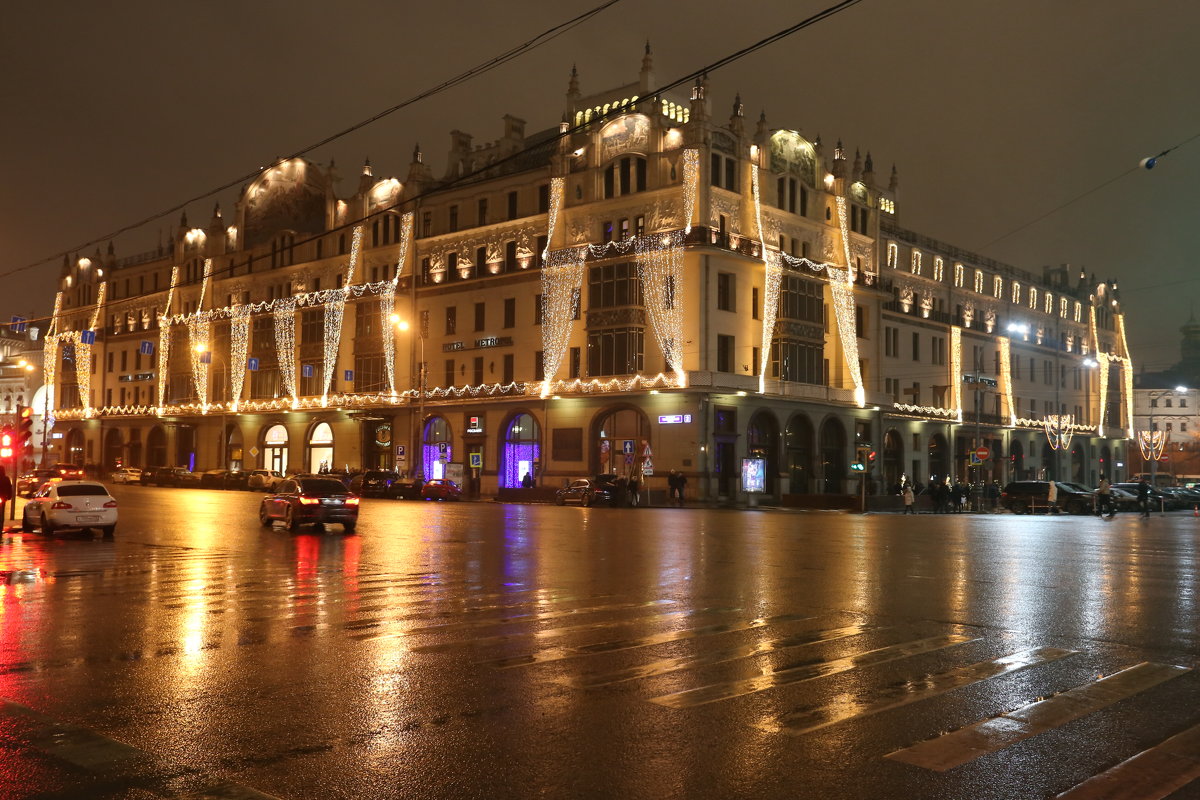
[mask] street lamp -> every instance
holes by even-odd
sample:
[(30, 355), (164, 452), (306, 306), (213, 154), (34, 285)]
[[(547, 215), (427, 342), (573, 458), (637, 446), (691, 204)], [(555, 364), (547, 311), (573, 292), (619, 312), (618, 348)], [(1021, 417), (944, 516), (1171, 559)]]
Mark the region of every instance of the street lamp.
[[(418, 376), (418, 416), (423, 425), (427, 370), (425, 360), (424, 337), (418, 329), (415, 337), (418, 344), (420, 361)], [(412, 458), (413, 468), (410, 476), (414, 477), (419, 474), (424, 477), (423, 451), (422, 442), (417, 442), (416, 432), (416, 421), (413, 417), (410, 407), (410, 428), (409, 445), (412, 449)], [(398, 331), (407, 332), (410, 328), (410, 324), (394, 313), (389, 320)]]

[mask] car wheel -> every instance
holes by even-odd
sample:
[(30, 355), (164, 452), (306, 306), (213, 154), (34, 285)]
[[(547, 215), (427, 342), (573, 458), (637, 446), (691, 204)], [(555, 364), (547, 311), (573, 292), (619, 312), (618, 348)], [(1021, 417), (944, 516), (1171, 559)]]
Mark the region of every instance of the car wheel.
[(263, 527), (270, 527), (272, 524), (272, 520), (269, 515), (264, 500), (264, 503), (260, 505), (259, 516), (260, 522)]
[(29, 519), (27, 515), (23, 513), (22, 517), (21, 526), (21, 532), (32, 532), (34, 528)]
[(555, 505), (561, 506), (565, 505), (565, 501), (563, 497), (559, 495), (556, 495), (555, 500)]
[(347, 534), (352, 534), (355, 532), (357, 523), (356, 521), (350, 521), (343, 523), (344, 531)]
[(586, 507), (590, 507), (593, 503), (593, 499), (591, 494), (585, 494), (582, 499), (582, 505)]
[(100, 528), (103, 538), (110, 539), (114, 537), (115, 531), (115, 523), (114, 525), (104, 526)]
[(50, 535), (54, 532), (55, 528), (49, 521), (45, 514), (42, 514), (40, 523), (43, 534)]
[(295, 531), (299, 528), (299, 524), (294, 516), (293, 509), (289, 506), (285, 516), (285, 525), (289, 531)]

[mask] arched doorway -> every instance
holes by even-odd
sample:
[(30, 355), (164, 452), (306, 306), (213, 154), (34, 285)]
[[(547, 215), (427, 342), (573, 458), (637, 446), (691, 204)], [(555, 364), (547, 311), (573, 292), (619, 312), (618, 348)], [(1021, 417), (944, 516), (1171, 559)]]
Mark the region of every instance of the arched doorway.
[(947, 440), (941, 433), (931, 435), (929, 442), (928, 455), (930, 485), (940, 482), (946, 482), (952, 479), (950, 472), (951, 462), (951, 456)]
[(226, 463), (223, 467), (233, 470), (244, 470), (244, 447), (241, 429), (236, 423), (229, 423), (226, 428), (225, 458)]
[(796, 414), (789, 420), (785, 434), (785, 442), (788, 468), (789, 492), (795, 494), (807, 494), (813, 491), (811, 480), (812, 476), (813, 429), (809, 419), (804, 414)]
[(165, 430), (160, 426), (155, 426), (149, 432), (146, 443), (146, 467), (167, 466), (167, 444)]
[(1011, 439), (1009, 447), (1009, 458), (1012, 471), (1011, 476), (1012, 480), (1022, 480), (1025, 474), (1024, 455), (1024, 449), (1022, 443), (1017, 439)]
[(333, 450), (334, 440), (331, 426), (326, 422), (319, 422), (310, 429), (307, 445), (308, 461), (308, 471), (312, 473), (330, 472), (333, 468)]
[[(883, 474), (883, 490), (889, 494), (893, 493), (894, 488), (900, 485), (904, 473), (903, 460), (904, 462), (903, 444), (900, 434), (894, 429), (889, 429), (884, 435), (882, 456)], [(910, 475), (909, 480), (913, 480)]]
[(81, 466), (85, 464), (85, 438), (82, 430), (78, 429), (70, 429), (67, 433), (65, 439), (65, 463), (75, 464)]
[(123, 456), (123, 444), (120, 430), (110, 429), (105, 433), (101, 471), (102, 480), (107, 473), (124, 465)]
[(449, 424), (443, 417), (433, 416), (425, 423), (423, 435), (422, 452), (422, 463), (425, 479), (439, 479), (445, 477), (446, 464), (453, 460), (452, 443), (452, 436)]
[(263, 468), (285, 475), (288, 465), (288, 435), (286, 427), (281, 424), (275, 424), (265, 430), (263, 437)]
[(644, 451), (643, 442), (648, 442), (650, 434), (648, 419), (639, 409), (623, 408), (604, 413), (596, 422), (594, 440), (598, 443), (593, 465), (596, 474), (617, 474), (628, 476), (634, 473), (636, 466), (640, 466), (640, 457)]
[(844, 426), (838, 419), (830, 417), (822, 424), (820, 432), (820, 444), (822, 468), (822, 492), (837, 494), (844, 492), (844, 483), (847, 478), (848, 468), (846, 458), (846, 435)]
[(761, 410), (753, 415), (747, 428), (746, 457), (764, 460), (764, 495), (777, 495), (777, 477), (779, 470), (779, 443), (778, 425), (773, 414), (765, 410)]
[(535, 479), (538, 477), (535, 465), (540, 465), (540, 427), (532, 415), (525, 413), (518, 413), (509, 423), (505, 431), (501, 456), (501, 470), (499, 484), (501, 488), (519, 488), (524, 477), (527, 473)]

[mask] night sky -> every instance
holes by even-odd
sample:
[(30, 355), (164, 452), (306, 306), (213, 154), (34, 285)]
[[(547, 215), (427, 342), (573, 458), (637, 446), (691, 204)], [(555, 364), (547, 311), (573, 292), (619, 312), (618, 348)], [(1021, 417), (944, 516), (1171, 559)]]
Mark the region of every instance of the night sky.
[[(786, 127), (872, 153), (881, 183), (897, 164), (900, 225), (1028, 270), (1066, 263), (1120, 282), (1137, 367), (1161, 368), (1178, 360), (1178, 333), (1200, 291), (1196, 183), (1200, 175), (1200, 137), (1164, 157), (1152, 172), (1136, 168), (1139, 160), (1200, 135), (1196, 83), (1200, 75), (1200, 3), (1061, 0), (866, 0), (836, 16), (710, 75), (713, 118), (724, 121), (740, 90), (750, 131), (762, 109), (772, 127)], [(63, 252), (213, 189), (389, 107), (596, 5), (600, 0), (493, 2), (165, 2), (24, 3), (7, 5), (0, 50), (2, 183), (0, 187), (0, 318), (48, 313)], [(527, 119), (529, 133), (555, 125), (564, 111), (568, 72), (577, 62), (583, 95), (636, 81), (646, 38), (653, 46), (657, 84), (680, 77), (827, 7), (834, 0), (745, 2), (623, 0), (591, 20), (481, 78), (407, 108), (307, 155), (320, 164), (336, 159), (342, 179), (338, 193), (352, 195), (363, 160), (370, 157), (376, 177), (403, 177), (416, 142), (440, 178), (452, 128), (470, 132), (478, 145), (500, 137), (505, 112)], [(152, 249), (179, 222), (178, 212), (115, 240), (118, 257)], [(237, 190), (188, 204), (189, 222), (206, 226), (216, 199), (231, 220)], [(1091, 189), (1087, 197), (1028, 224)]]

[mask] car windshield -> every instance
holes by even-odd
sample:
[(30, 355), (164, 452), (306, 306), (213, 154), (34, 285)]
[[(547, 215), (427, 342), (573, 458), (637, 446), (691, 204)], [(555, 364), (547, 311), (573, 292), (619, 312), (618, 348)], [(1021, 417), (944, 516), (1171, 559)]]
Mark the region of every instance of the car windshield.
[(108, 493), (104, 486), (100, 484), (68, 484), (66, 485), (59, 485), (58, 494), (60, 497), (73, 496), (106, 496)]
[(336, 494), (343, 495), (348, 493), (346, 488), (341, 482), (328, 479), (303, 479), (298, 482), (303, 493), (307, 495), (325, 495)]
[(1091, 490), (1086, 488), (1079, 484), (1071, 482), (1059, 482), (1058, 485), (1074, 491), (1085, 492), (1090, 492)]

